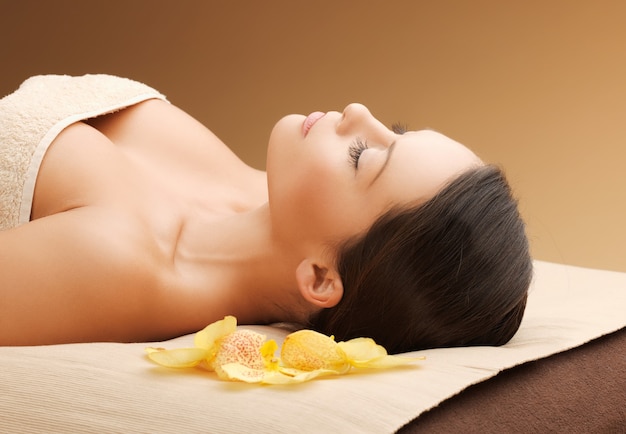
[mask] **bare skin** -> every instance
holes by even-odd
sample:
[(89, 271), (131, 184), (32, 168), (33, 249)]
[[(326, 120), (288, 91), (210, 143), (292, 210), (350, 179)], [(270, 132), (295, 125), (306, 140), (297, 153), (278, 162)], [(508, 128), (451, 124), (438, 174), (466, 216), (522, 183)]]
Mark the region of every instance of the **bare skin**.
[[(8, 273), (2, 273), (0, 299), (0, 344), (31, 344), (102, 340), (149, 340), (165, 338), (197, 330), (227, 314), (236, 315), (242, 323), (265, 323), (279, 319), (275, 309), (242, 293), (240, 289), (276, 285), (279, 290), (283, 285), (255, 272), (257, 258), (232, 258), (227, 250), (247, 240), (233, 238), (229, 227), (244, 225), (248, 214), (259, 213), (267, 200), (266, 175), (244, 164), (212, 133), (180, 110), (164, 102), (153, 100), (95, 120), (91, 126), (81, 122), (70, 126), (59, 135), (46, 155), (38, 177), (30, 224), (0, 233), (0, 260)], [(198, 258), (205, 252), (214, 252), (211, 258)], [(266, 236), (249, 230), (249, 236)], [(240, 272), (249, 266), (250, 273)], [(246, 280), (253, 275), (254, 284)]]
[[(37, 179), (30, 223), (0, 233), (0, 345), (30, 345), (72, 342), (161, 340), (198, 330), (226, 315), (235, 315), (242, 324), (264, 324), (278, 321), (303, 322), (316, 311), (338, 304), (344, 290), (335, 265), (336, 252), (328, 247), (364, 231), (391, 206), (424, 200), (432, 196), (450, 178), (480, 161), (469, 149), (440, 134), (428, 131), (397, 134), (383, 125), (361, 104), (351, 104), (341, 112), (330, 112), (316, 117), (309, 129), (303, 115), (288, 115), (277, 123), (269, 140), (268, 159), (269, 176), (244, 164), (209, 130), (175, 106), (152, 99), (116, 113), (71, 125), (58, 135), (45, 156)], [(368, 148), (359, 150), (358, 164), (353, 147), (356, 139), (367, 141)]]

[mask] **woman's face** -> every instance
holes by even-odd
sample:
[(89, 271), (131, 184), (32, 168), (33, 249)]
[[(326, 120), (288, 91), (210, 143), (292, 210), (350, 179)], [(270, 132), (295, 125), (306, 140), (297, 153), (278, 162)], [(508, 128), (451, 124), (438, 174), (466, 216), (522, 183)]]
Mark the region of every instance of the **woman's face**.
[(267, 165), (270, 208), (273, 226), (278, 236), (295, 247), (300, 246), (305, 249), (323, 243), (334, 243), (364, 232), (381, 215), (396, 205), (416, 204), (432, 198), (448, 181), (469, 168), (482, 164), (478, 157), (463, 145), (439, 133), (429, 130), (402, 133), (390, 130), (380, 122), (362, 104), (350, 104), (342, 112), (314, 113), (308, 116), (290, 115), (283, 118), (276, 124), (270, 136)]

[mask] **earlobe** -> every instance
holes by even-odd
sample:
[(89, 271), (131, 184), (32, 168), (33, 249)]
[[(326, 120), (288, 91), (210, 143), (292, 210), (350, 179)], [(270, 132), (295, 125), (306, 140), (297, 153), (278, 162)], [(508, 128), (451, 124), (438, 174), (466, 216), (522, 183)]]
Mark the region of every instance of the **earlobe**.
[(298, 266), (296, 270), (296, 279), (301, 295), (309, 302), (319, 307), (328, 308), (335, 306), (341, 299), (343, 295), (343, 286), (339, 275), (335, 270), (314, 262), (308, 259), (304, 259)]

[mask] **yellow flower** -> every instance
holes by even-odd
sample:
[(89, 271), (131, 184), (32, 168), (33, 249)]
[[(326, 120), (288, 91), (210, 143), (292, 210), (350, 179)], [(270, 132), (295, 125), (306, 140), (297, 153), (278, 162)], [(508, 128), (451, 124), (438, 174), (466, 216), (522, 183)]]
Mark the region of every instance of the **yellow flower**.
[(281, 360), (284, 367), (282, 372), (308, 371), (320, 375), (329, 373), (344, 374), (352, 368), (386, 368), (404, 365), (423, 359), (394, 356), (388, 355), (385, 349), (370, 338), (357, 338), (344, 342), (335, 342), (333, 338), (311, 330), (300, 330), (287, 336), (283, 344), (281, 352)]
[(384, 348), (368, 338), (358, 338), (343, 342), (335, 342), (334, 338), (311, 330), (301, 330), (288, 335), (282, 345), (279, 359), (274, 356), (278, 346), (274, 340), (265, 341), (266, 336), (250, 330), (237, 329), (235, 317), (229, 316), (210, 325), (195, 335), (193, 348), (167, 350), (159, 348), (147, 348), (148, 358), (163, 366), (182, 368), (201, 366), (216, 373), (220, 379), (252, 383), (281, 384), (301, 383), (323, 375), (334, 375), (345, 374), (353, 368), (386, 368), (408, 364), (424, 358), (412, 358), (389, 356)]
[(343, 342), (335, 342), (334, 338), (311, 330), (301, 330), (290, 334), (285, 339), (280, 351), (281, 358), (270, 366), (267, 362), (271, 357), (265, 356), (266, 366), (264, 372), (252, 371), (240, 365), (234, 364), (222, 367), (229, 372), (230, 379), (251, 382), (258, 382), (268, 384), (288, 384), (305, 382), (322, 375), (338, 375), (345, 374), (353, 368), (387, 368), (404, 365), (423, 359), (394, 356), (388, 355), (385, 349), (370, 338), (358, 338)]
[(328, 370), (333, 371), (339, 374), (347, 372), (350, 368), (344, 352), (334, 340), (333, 338), (311, 330), (299, 330), (287, 336), (284, 341), (281, 350), (281, 359), (285, 367), (303, 371)]
[(148, 357), (153, 361), (163, 366), (178, 368), (194, 367), (200, 364), (207, 369), (216, 372), (220, 379), (231, 379), (230, 375), (222, 367), (231, 364), (237, 364), (253, 371), (264, 371), (266, 365), (261, 350), (262, 346), (271, 346), (270, 341), (265, 342), (266, 336), (250, 330), (237, 330), (235, 317), (228, 316), (221, 320), (213, 323), (197, 333), (194, 338), (195, 348), (187, 348), (168, 350), (157, 348), (147, 348)]

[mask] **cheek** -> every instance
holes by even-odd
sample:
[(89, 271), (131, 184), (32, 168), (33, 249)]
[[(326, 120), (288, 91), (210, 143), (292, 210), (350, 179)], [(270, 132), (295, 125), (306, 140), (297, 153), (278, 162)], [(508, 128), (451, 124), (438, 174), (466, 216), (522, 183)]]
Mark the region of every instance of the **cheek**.
[(301, 213), (301, 221), (306, 224), (306, 230), (318, 237), (329, 242), (338, 242), (361, 233), (368, 229), (378, 215), (380, 210), (374, 203), (367, 200), (362, 193), (344, 180), (342, 184), (335, 182), (330, 178), (321, 178), (302, 187), (301, 196), (293, 203), (298, 203)]
[(324, 225), (331, 216), (341, 212), (341, 203), (345, 201), (346, 196), (345, 187), (334, 173), (328, 169), (328, 167), (321, 164), (315, 164), (314, 158), (310, 158), (307, 165), (292, 178), (294, 183), (291, 199), (296, 207), (311, 221), (318, 221)]
[(304, 171), (292, 178), (293, 182), (290, 186), (280, 186), (281, 193), (271, 205), (274, 209), (276, 218), (275, 223), (281, 226), (281, 229), (287, 231), (299, 239), (334, 241), (350, 236), (355, 226), (360, 226), (358, 207), (354, 205), (354, 194), (327, 171), (315, 170), (309, 165), (310, 170)]

